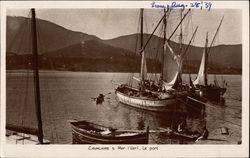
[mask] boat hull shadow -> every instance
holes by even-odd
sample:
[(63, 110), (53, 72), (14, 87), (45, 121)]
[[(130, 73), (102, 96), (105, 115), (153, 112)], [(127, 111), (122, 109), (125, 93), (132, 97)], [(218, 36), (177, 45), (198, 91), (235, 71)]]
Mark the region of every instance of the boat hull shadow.
[[(75, 144), (148, 144), (148, 132), (149, 130), (141, 132), (130, 131), (126, 130), (119, 130), (99, 125), (85, 121), (70, 121), (70, 122), (72, 129), (72, 143)], [(111, 133), (106, 133), (104, 134), (105, 131), (109, 131)]]

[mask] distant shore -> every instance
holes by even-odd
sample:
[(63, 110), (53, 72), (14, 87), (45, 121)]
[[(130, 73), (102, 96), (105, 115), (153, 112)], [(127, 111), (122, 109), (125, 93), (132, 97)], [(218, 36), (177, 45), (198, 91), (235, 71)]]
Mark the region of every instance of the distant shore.
[[(55, 73), (70, 72), (68, 73), (73, 72), (78, 72), (95, 73), (138, 73), (138, 74), (141, 72), (136, 72), (120, 71), (121, 72), (117, 71), (113, 72), (115, 71), (77, 71), (65, 70), (59, 69), (61, 70), (44, 69), (42, 69), (38, 71), (41, 73), (51, 72)], [(27, 69), (8, 69), (7, 68), (6, 73), (22, 73), (20, 72), (26, 73), (27, 71)], [(224, 75), (243, 75), (240, 73), (209, 73), (209, 75), (215, 75), (213, 74)], [(183, 74), (188, 74), (195, 75), (198, 73), (191, 73), (183, 72)], [(160, 74), (160, 72), (147, 72), (150, 73), (156, 73)], [(31, 73), (32, 73), (33, 70), (31, 69), (29, 69)]]

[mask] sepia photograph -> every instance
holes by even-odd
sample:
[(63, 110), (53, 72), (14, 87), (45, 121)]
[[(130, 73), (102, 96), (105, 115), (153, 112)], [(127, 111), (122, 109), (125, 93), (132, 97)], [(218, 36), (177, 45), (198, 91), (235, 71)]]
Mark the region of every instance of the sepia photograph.
[[(86, 150), (111, 150), (109, 146), (99, 146), (104, 144), (115, 145), (119, 144), (136, 145), (140, 146), (124, 146), (127, 150), (146, 150), (147, 144), (155, 146), (149, 150), (158, 150), (158, 145), (166, 145), (170, 146), (184, 144), (188, 146), (207, 145), (233, 145), (241, 147), (244, 140), (242, 124), (243, 114), (243, 97), (245, 86), (243, 82), (244, 44), (243, 9), (236, 7), (225, 8), (214, 7), (212, 2), (196, 2), (192, 1), (187, 3), (147, 1), (148, 7), (133, 7), (91, 8), (47, 7), (6, 7), (4, 18), (6, 23), (1, 36), (5, 38), (5, 48), (1, 55), (4, 59), (4, 69), (5, 91), (1, 90), (1, 98), (5, 92), (4, 118), (5, 122), (3, 138), (6, 145), (20, 145), (24, 146), (29, 144), (50, 146), (51, 145), (89, 145)], [(123, 149), (119, 146), (118, 151)]]

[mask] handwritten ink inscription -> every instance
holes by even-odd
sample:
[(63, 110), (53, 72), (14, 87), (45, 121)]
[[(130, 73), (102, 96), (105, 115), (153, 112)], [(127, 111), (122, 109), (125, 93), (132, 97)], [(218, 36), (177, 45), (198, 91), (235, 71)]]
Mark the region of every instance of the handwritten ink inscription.
[(154, 0), (151, 4), (150, 2), (151, 7), (154, 8), (158, 8), (173, 9), (177, 8), (178, 9), (182, 9), (184, 10), (186, 8), (191, 8), (202, 9), (204, 8), (209, 10), (207, 11), (210, 11), (212, 7), (212, 3), (210, 2), (195, 2), (187, 3), (189, 2), (183, 3), (173, 2), (165, 4), (157, 4)]

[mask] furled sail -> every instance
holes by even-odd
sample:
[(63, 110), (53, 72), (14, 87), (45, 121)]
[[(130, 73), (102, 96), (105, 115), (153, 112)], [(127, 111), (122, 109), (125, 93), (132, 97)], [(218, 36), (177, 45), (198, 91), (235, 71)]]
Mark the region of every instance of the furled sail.
[[(173, 50), (170, 46), (166, 40), (164, 47), (164, 54), (163, 71), (163, 86), (165, 90), (169, 90), (169, 89), (173, 88), (174, 84), (175, 86), (177, 81), (178, 83), (178, 78), (182, 63), (181, 56), (175, 54)], [(167, 48), (168, 46), (168, 50), (167, 52)]]
[(165, 90), (169, 90), (172, 89), (172, 88), (174, 85), (176, 81), (178, 76), (178, 72), (177, 72), (174, 78), (171, 82), (167, 83), (168, 82), (163, 81), (163, 86)]
[(201, 62), (197, 78), (193, 81), (193, 84), (196, 85), (204, 85), (205, 84), (204, 77), (205, 73), (204, 75), (205, 67), (205, 49), (204, 49)]

